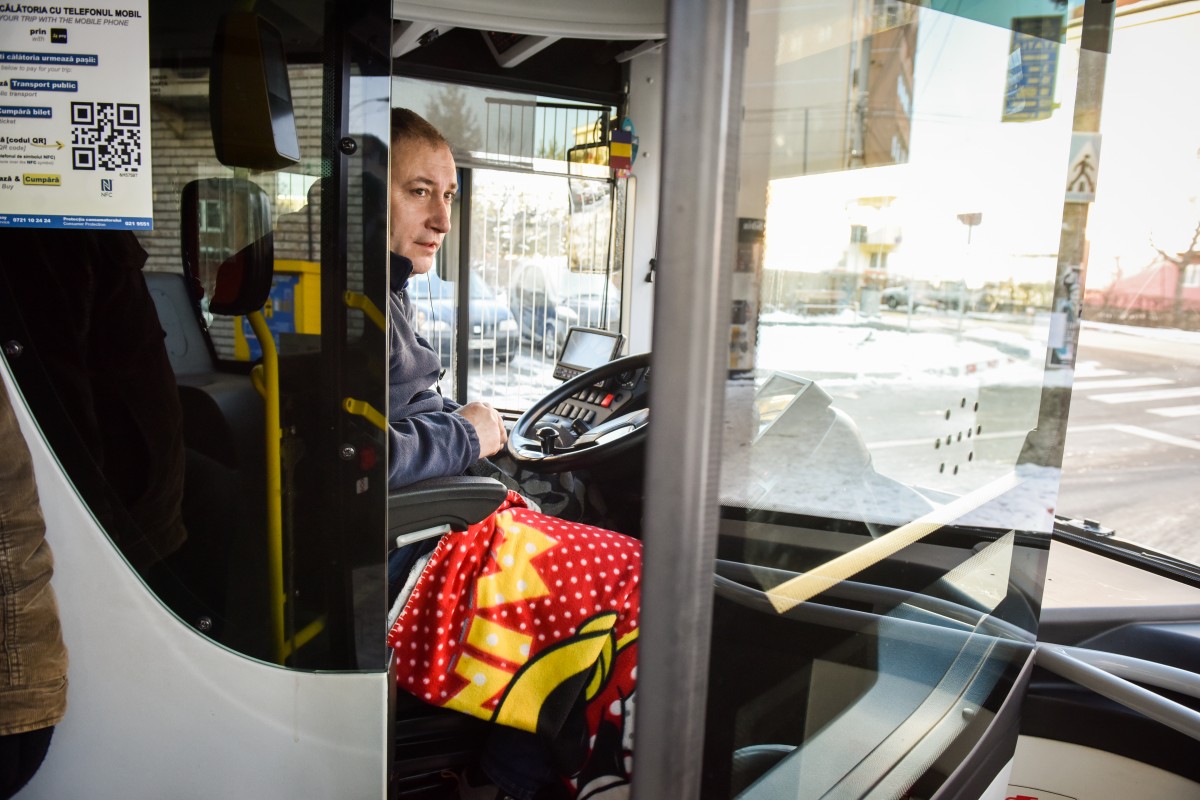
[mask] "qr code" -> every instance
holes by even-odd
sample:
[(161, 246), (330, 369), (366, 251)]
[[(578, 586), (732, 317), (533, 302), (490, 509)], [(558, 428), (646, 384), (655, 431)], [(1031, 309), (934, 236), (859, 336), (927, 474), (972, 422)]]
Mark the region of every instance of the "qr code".
[(142, 163), (140, 109), (139, 104), (72, 102), (71, 107), (73, 167), (78, 170), (97, 170), (137, 172)]

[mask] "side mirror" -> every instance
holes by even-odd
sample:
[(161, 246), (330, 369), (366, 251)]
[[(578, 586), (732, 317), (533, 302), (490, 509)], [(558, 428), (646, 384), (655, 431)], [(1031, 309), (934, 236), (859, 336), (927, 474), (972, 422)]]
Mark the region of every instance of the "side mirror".
[(275, 170), (298, 163), (300, 151), (282, 38), (278, 30), (256, 14), (245, 12), (231, 12), (222, 17), (214, 43), (209, 96), (212, 133), (216, 156), (223, 165), (260, 170)]
[(189, 182), (184, 188), (182, 200), (181, 247), (185, 269), (197, 303), (203, 297), (208, 297), (207, 312), (224, 315), (244, 315), (262, 308), (270, 292), (274, 265), (273, 238), (268, 197), (261, 187), (250, 181), (234, 178), (207, 178)]

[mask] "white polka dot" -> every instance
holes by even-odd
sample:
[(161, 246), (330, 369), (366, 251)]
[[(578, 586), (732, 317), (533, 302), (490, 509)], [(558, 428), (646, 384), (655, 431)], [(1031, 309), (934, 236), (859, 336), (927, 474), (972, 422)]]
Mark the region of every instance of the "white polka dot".
[(473, 678), (473, 682), (477, 685), (482, 686), (486, 680), (485, 676), (481, 673), (477, 673)]
[(499, 639), (497, 635), (493, 633), (488, 635), (485, 640), (488, 645), (494, 647), (499, 644)]
[(525, 657), (529, 656), (530, 648), (528, 644), (522, 644), (519, 648), (520, 654)]
[(525, 546), (525, 550), (528, 554), (532, 554), (536, 552), (536, 546), (532, 543), (527, 543)]
[(506, 603), (504, 596), (498, 593), (495, 596), (495, 600), (494, 605), (500, 605)]
[(512, 567), (514, 563), (514, 558), (510, 555), (506, 555), (503, 560), (504, 566), (508, 567)]
[(527, 582), (524, 580), (519, 580), (517, 583), (517, 587), (519, 591), (524, 592), (527, 588)]

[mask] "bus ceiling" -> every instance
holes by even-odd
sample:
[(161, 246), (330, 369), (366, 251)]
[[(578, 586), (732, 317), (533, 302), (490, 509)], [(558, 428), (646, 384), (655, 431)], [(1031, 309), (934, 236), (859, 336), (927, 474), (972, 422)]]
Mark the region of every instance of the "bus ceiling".
[(398, 0), (393, 3), (394, 27), (392, 41), (393, 70), (395, 74), (510, 89), (618, 105), (625, 92), (624, 64), (638, 55), (661, 48), (666, 38), (666, 3), (662, 1), (620, 0), (582, 5), (537, 3), (533, 0), (507, 4), (501, 13), (487, 0), (454, 0), (436, 5)]

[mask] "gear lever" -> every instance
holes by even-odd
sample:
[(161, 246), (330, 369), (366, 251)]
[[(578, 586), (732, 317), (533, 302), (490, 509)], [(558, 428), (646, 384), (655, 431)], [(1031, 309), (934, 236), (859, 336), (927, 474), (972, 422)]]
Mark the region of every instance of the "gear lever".
[(555, 451), (555, 445), (559, 438), (559, 432), (553, 426), (545, 426), (536, 430), (536, 435), (541, 443), (541, 447), (543, 455), (552, 455)]

